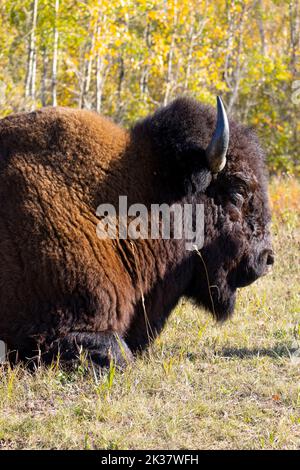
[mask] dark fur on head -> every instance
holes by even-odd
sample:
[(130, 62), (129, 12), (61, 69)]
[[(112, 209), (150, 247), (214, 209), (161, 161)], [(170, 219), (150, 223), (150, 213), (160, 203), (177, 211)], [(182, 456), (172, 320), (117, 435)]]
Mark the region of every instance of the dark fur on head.
[[(88, 111), (59, 108), (46, 108), (33, 113), (11, 116), (0, 121), (0, 252), (2, 260), (0, 267), (0, 332), (10, 349), (18, 349), (21, 356), (30, 355), (37, 347), (54, 354), (60, 345), (74, 345), (74, 337), (82, 339), (83, 347), (97, 349), (105, 364), (104, 349), (115, 342), (107, 340), (109, 332), (117, 333), (133, 351), (144, 348), (161, 330), (172, 309), (183, 295), (189, 296), (212, 312), (219, 321), (233, 313), (236, 289), (248, 284), (264, 273), (272, 260), (268, 226), (270, 218), (263, 153), (254, 132), (230, 120), (230, 142), (225, 169), (217, 175), (212, 175), (207, 164), (205, 152), (217, 121), (214, 109), (189, 98), (180, 98), (138, 123), (128, 133), (106, 119)], [(96, 207), (103, 202), (117, 204), (119, 195), (127, 195), (129, 204), (142, 203), (149, 207), (151, 203), (203, 203), (205, 207), (205, 243), (200, 253), (186, 251), (183, 240), (100, 240), (96, 234)]]

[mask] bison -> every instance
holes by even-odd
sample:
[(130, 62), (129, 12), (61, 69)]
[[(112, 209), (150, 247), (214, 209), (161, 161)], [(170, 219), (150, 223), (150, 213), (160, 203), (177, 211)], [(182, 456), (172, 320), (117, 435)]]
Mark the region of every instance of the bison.
[[(211, 313), (218, 320), (225, 320), (233, 313), (237, 289), (248, 285), (267, 272), (274, 261), (269, 230), (270, 214), (267, 191), (267, 180), (263, 151), (253, 130), (228, 119), (221, 99), (217, 98), (217, 111), (188, 97), (181, 97), (138, 122), (128, 131), (94, 112), (65, 108), (45, 108), (32, 112), (12, 115), (0, 121), (0, 338), (7, 343), (8, 349), (22, 359), (33, 357), (39, 352), (48, 362), (58, 353), (64, 361), (75, 361), (81, 347), (97, 365), (107, 366), (112, 359), (119, 365), (124, 365), (135, 353), (144, 349), (161, 331), (171, 311), (182, 296), (192, 299)], [(182, 239), (100, 239), (97, 235), (97, 206), (107, 203), (117, 206), (119, 195), (127, 195), (128, 204), (142, 203), (147, 207), (154, 203), (204, 205), (204, 243), (201, 250), (187, 250)]]

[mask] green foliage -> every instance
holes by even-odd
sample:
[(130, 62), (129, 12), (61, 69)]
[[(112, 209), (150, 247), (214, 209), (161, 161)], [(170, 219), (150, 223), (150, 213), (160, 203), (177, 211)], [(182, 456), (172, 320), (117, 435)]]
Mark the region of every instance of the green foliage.
[[(56, 0), (2, 0), (0, 7), (0, 33), (1, 37), (0, 62), (0, 116), (53, 104), (55, 95), (59, 105), (90, 108), (111, 116), (117, 121), (128, 126), (134, 121), (181, 94), (187, 93), (204, 102), (215, 104), (215, 94), (221, 94), (230, 112), (243, 122), (256, 128), (263, 141), (271, 171), (297, 172), (300, 168), (298, 153), (299, 141), (300, 103), (292, 99), (293, 85), (298, 78), (299, 24), (296, 20), (299, 13), (298, 0), (280, 2), (272, 0), (223, 1), (189, 0), (121, 0), (59, 0), (57, 15), (55, 11)], [(29, 71), (33, 71), (34, 89), (26, 93), (26, 82)], [(37, 1), (37, 22), (33, 22), (33, 9)], [(55, 57), (55, 30), (58, 35), (57, 57)], [(54, 73), (53, 63), (57, 65), (57, 78)]]

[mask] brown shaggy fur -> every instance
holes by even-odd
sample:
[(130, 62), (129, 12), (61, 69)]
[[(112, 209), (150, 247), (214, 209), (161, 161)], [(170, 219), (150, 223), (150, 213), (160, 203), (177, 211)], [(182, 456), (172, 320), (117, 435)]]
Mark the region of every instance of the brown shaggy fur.
[[(62, 108), (47, 108), (34, 112), (10, 116), (0, 121), (0, 336), (11, 350), (18, 350), (20, 357), (32, 355), (38, 345), (43, 352), (54, 351), (75, 335), (87, 335), (88, 341), (79, 341), (88, 349), (98, 350), (99, 333), (116, 333), (125, 340), (132, 351), (144, 348), (161, 330), (170, 312), (182, 295), (190, 296), (213, 313), (217, 319), (224, 319), (233, 312), (236, 289), (250, 283), (265, 271), (266, 264), (270, 264), (269, 215), (263, 155), (254, 132), (230, 121), (230, 145), (225, 169), (217, 176), (212, 176), (206, 165), (205, 152), (215, 125), (215, 111), (188, 98), (180, 98), (139, 123), (128, 133), (110, 121), (92, 112)], [(186, 251), (181, 240), (100, 240), (96, 234), (96, 208), (101, 203), (118, 204), (118, 195), (128, 195), (128, 204), (142, 203), (149, 207), (152, 202), (205, 203), (205, 244), (201, 253), (209, 273), (210, 291), (202, 261), (197, 253)]]

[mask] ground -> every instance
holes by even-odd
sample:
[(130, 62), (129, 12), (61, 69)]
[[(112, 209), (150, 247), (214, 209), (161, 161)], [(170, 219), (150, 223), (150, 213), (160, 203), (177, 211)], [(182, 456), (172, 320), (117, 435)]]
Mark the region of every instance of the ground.
[(122, 374), (113, 368), (101, 377), (94, 371), (86, 372), (84, 359), (76, 371), (67, 373), (57, 364), (49, 368), (41, 367), (33, 374), (19, 366), (11, 370), (7, 365), (0, 368), (0, 448), (107, 449), (300, 449), (300, 315), (299, 210), (300, 184), (294, 179), (273, 179), (270, 189), (274, 213), (273, 232), (276, 263), (272, 273), (239, 293), (237, 308), (234, 317), (224, 325), (216, 325), (210, 317), (184, 300), (178, 305), (162, 335), (150, 351), (141, 357)]

